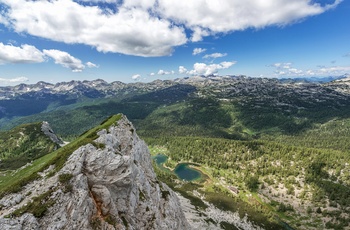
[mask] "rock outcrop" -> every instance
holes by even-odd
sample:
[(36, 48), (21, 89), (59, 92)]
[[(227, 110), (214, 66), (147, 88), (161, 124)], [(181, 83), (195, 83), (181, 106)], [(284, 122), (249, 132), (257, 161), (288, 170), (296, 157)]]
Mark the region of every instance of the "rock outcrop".
[(50, 126), (48, 122), (44, 121), (43, 123), (42, 121), (41, 131), (47, 136), (55, 143), (59, 145), (63, 145), (64, 144), (63, 140), (58, 137), (54, 132)]
[[(27, 214), (14, 218), (0, 218), (0, 229), (163, 229), (189, 229), (190, 227), (183, 213), (178, 199), (175, 193), (163, 183), (158, 181), (154, 172), (149, 151), (145, 143), (138, 137), (132, 124), (124, 116), (107, 130), (102, 130), (97, 133), (99, 137), (95, 140), (95, 144), (90, 144), (82, 146), (71, 155), (61, 170), (53, 177), (34, 182), (42, 185), (34, 187), (36, 192), (41, 194), (46, 193), (44, 204), (51, 203), (44, 214)], [(25, 199), (17, 205), (17, 209), (25, 205)], [(28, 185), (21, 194), (28, 193), (27, 189), (34, 185)]]

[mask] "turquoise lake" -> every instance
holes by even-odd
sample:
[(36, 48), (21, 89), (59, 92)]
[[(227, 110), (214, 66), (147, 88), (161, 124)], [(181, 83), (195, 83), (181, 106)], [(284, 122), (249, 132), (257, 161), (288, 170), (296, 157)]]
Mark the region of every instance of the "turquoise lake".
[[(199, 171), (190, 167), (191, 164), (189, 163), (179, 163), (172, 172), (173, 173), (180, 179), (182, 180), (191, 181), (199, 179), (202, 177), (202, 173)], [(157, 155), (153, 157), (153, 159), (159, 167), (163, 170), (168, 170), (166, 167), (165, 169), (163, 165), (167, 160), (168, 158), (169, 157), (163, 154), (157, 154)]]
[(177, 165), (174, 171), (174, 172), (177, 176), (179, 178), (183, 180), (190, 181), (196, 180), (201, 178), (202, 176), (201, 172), (197, 170), (190, 167), (188, 163), (181, 163)]

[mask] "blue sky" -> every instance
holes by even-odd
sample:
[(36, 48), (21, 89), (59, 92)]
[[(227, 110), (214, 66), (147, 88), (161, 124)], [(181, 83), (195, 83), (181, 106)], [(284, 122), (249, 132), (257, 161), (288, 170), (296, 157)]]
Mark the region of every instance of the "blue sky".
[(350, 73), (350, 1), (332, 0), (315, 1), (305, 0), (194, 0), (189, 1), (167, 0), (53, 0), (49, 1), (15, 0), (0, 0), (0, 85), (11, 85), (44, 81), (54, 83), (62, 81), (103, 79), (109, 82), (116, 81), (130, 82), (137, 81), (151, 81), (157, 79), (172, 79), (180, 77), (217, 74), (222, 75), (245, 75), (253, 77), (275, 77), (336, 76)]

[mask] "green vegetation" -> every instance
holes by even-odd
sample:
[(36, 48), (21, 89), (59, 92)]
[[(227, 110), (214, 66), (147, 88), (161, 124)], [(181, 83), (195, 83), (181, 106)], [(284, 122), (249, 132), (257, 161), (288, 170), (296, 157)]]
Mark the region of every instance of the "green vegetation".
[(349, 153), (350, 147), (349, 137), (350, 135), (350, 118), (345, 118), (334, 117), (334, 118), (324, 123), (316, 123), (313, 127), (302, 132), (297, 135), (266, 135), (262, 137), (263, 139), (272, 140), (276, 142), (283, 143), (287, 143), (291, 145), (301, 146), (310, 148), (333, 149)]
[(140, 189), (139, 192), (139, 200), (144, 201), (145, 199), (145, 195), (144, 194)]
[(0, 171), (17, 169), (22, 166), (32, 161), (53, 151), (59, 147), (58, 144), (53, 143), (41, 130), (42, 123), (34, 123), (32, 124), (27, 124), (19, 126), (9, 131), (0, 132)]
[(122, 221), (124, 226), (127, 228), (128, 228), (129, 224), (125, 217), (122, 215), (120, 216), (122, 217), (120, 217)]
[(11, 122), (7, 122), (4, 128), (11, 128), (20, 124), (42, 121), (44, 120), (49, 122), (53, 130), (67, 140), (68, 139), (73, 140), (82, 133), (100, 124), (104, 120), (110, 116), (120, 113), (127, 115), (128, 119), (143, 119), (152, 111), (160, 105), (152, 102), (139, 103), (137, 102), (118, 102), (111, 100), (104, 100), (101, 104), (95, 105), (89, 105), (80, 107), (73, 110), (57, 110), (40, 113), (38, 114), (11, 120)]
[(94, 217), (90, 222), (90, 224), (93, 230), (97, 230), (101, 229), (101, 225), (102, 225), (100, 217)]
[(75, 99), (69, 98), (69, 96), (63, 95), (47, 95), (44, 97), (40, 97), (40, 99), (36, 99), (29, 95), (23, 95), (15, 99), (5, 100), (0, 100), (0, 107), (7, 109), (0, 111), (0, 118), (9, 118), (23, 116), (28, 116), (33, 114), (37, 114), (51, 108), (52, 109), (62, 106), (76, 103), (79, 100)]
[(59, 181), (64, 187), (63, 191), (66, 192), (71, 192), (73, 189), (72, 185), (69, 183), (73, 176), (72, 174), (60, 174), (59, 177)]
[[(73, 140), (82, 133), (96, 126), (105, 119), (115, 114), (122, 113), (135, 123), (139, 120), (143, 120), (151, 113), (158, 108), (167, 105), (182, 101), (186, 99), (189, 93), (194, 91), (195, 87), (187, 85), (176, 85), (169, 88), (145, 94), (142, 90), (139, 92), (131, 92), (125, 93), (121, 92), (113, 98), (98, 99), (86, 98), (81, 99), (82, 101), (75, 99), (74, 102), (66, 104), (58, 104), (61, 106), (56, 106), (54, 110), (42, 110), (27, 114), (20, 113), (19, 111), (17, 116), (10, 119), (0, 120), (0, 127), (3, 129), (10, 129), (21, 124), (43, 121), (48, 121), (51, 125), (53, 129), (65, 139)], [(0, 100), (0, 106), (3, 101)]]
[[(280, 224), (276, 223), (271, 216), (271, 220), (263, 213), (257, 211), (255, 206), (245, 202), (240, 198), (235, 196), (228, 192), (228, 190), (221, 186), (217, 186), (213, 185), (213, 180), (217, 182), (216, 178), (209, 178), (205, 183), (191, 182), (182, 182), (180, 183), (174, 174), (169, 171), (159, 168), (154, 162), (154, 168), (157, 175), (158, 179), (164, 182), (170, 186), (173, 190), (179, 193), (183, 196), (190, 200), (192, 204), (198, 209), (203, 210), (208, 207), (203, 201), (191, 192), (195, 190), (205, 197), (206, 201), (207, 201), (213, 204), (218, 208), (227, 211), (238, 212), (242, 219), (247, 213), (249, 216), (249, 220), (259, 224), (259, 225), (264, 226), (264, 229), (279, 229), (281, 228)], [(225, 225), (230, 229), (235, 226), (228, 224)], [(167, 194), (162, 191), (163, 198), (166, 198)]]
[(105, 217), (105, 221), (109, 224), (113, 226), (116, 226), (117, 222), (114, 217), (111, 216), (111, 215), (107, 215), (109, 216)]
[(10, 216), (17, 217), (22, 215), (27, 212), (32, 213), (35, 217), (39, 218), (43, 216), (47, 210), (47, 209), (53, 205), (54, 205), (55, 201), (52, 199), (50, 197), (53, 191), (52, 192), (51, 190), (44, 193), (37, 197), (34, 197), (32, 202), (31, 202), (25, 206), (23, 206), (12, 213)]
[(253, 191), (255, 192), (255, 190), (256, 192), (259, 186), (259, 180), (258, 176), (248, 176), (246, 180), (245, 179), (246, 188), (247, 186), (248, 190)]
[(232, 106), (227, 106), (216, 100), (208, 98), (199, 98), (197, 99), (190, 100), (159, 108), (153, 112), (143, 120), (136, 123), (143, 129), (138, 129), (138, 133), (143, 136), (161, 137), (164, 136), (196, 136), (217, 137), (243, 139), (245, 135), (237, 132), (231, 128), (233, 108)]
[[(288, 222), (292, 221), (296, 226), (301, 223), (298, 216), (289, 202), (296, 200), (303, 202), (310, 202), (316, 206), (323, 205), (329, 201), (343, 210), (350, 206), (350, 182), (349, 171), (344, 170), (337, 173), (334, 169), (342, 169), (346, 168), (345, 162), (350, 162), (350, 156), (336, 150), (322, 149), (315, 149), (289, 146), (267, 141), (241, 141), (216, 138), (188, 137), (165, 137), (161, 138), (146, 138), (146, 142), (151, 146), (163, 146), (171, 160), (177, 162), (189, 161), (201, 164), (201, 169), (210, 168), (205, 172), (210, 175), (214, 185), (206, 185), (206, 190), (212, 190), (216, 194), (221, 192), (228, 194), (229, 186), (239, 187), (241, 200), (254, 207), (273, 222), (275, 215)], [(261, 201), (253, 192), (257, 192), (273, 201), (277, 200), (278, 205), (270, 205)], [(167, 172), (156, 170), (161, 180), (168, 181), (172, 178)], [(307, 207), (301, 203), (297, 207), (306, 211)], [(341, 221), (341, 215), (333, 217), (336, 222)], [(320, 213), (319, 219), (326, 214)], [(220, 203), (218, 198), (214, 203)], [(329, 206), (326, 210), (333, 210)]]

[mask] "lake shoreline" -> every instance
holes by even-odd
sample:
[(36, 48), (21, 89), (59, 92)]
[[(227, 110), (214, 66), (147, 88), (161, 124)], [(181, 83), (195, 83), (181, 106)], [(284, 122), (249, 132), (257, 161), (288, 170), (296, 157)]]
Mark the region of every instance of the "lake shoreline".
[[(196, 182), (206, 180), (204, 179), (209, 177), (207, 175), (200, 169), (201, 165), (197, 163), (189, 162), (178, 162), (174, 168), (172, 168), (166, 165), (166, 162), (170, 159), (167, 155), (160, 153), (156, 155), (153, 155), (153, 158), (158, 166), (163, 169), (168, 170), (174, 174), (178, 179), (187, 181), (192, 182)], [(185, 172), (181, 171), (185, 170)]]

